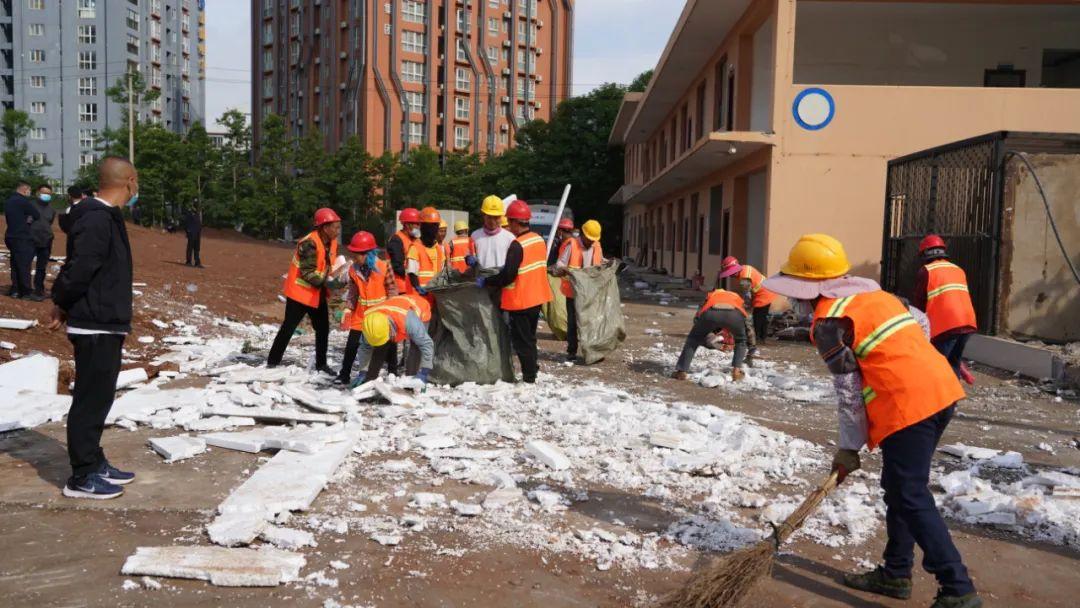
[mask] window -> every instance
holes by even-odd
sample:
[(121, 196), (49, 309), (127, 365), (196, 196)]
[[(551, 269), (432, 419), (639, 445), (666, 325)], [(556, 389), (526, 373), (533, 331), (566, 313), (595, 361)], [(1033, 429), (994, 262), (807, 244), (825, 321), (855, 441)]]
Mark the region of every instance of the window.
[(80, 122), (96, 122), (98, 117), (98, 107), (96, 103), (88, 103), (84, 104), (79, 104), (78, 109)]
[(463, 39), (456, 39), (456, 55), (457, 61), (462, 62), (467, 62), (466, 48)]
[(526, 25), (524, 21), (519, 21), (517, 24), (517, 36), (523, 39), (526, 35)]
[(30, 130), (29, 137), (32, 140), (42, 140), (46, 139), (46, 129), (41, 127), (35, 127)]
[(79, 138), (80, 146), (84, 148), (93, 148), (97, 141), (98, 131), (95, 129), (79, 129)]
[(139, 50), (139, 39), (136, 35), (128, 33), (127, 38), (127, 43), (128, 51), (133, 54), (138, 54)]
[(469, 134), (469, 128), (465, 126), (455, 126), (455, 132), (454, 147), (457, 149), (463, 149), (468, 148), (471, 142)]
[(504, 146), (508, 145), (508, 134), (505, 132), (501, 132), (499, 135), (499, 144)]
[(502, 76), (500, 79), (500, 89), (504, 91), (509, 89), (509, 76)]
[(162, 38), (162, 27), (161, 22), (157, 21), (150, 21), (150, 37), (159, 40)]
[(510, 51), (510, 47), (503, 47), (501, 54), (502, 54), (502, 61), (509, 64), (511, 59)]
[(161, 71), (160, 67), (154, 66), (151, 71), (150, 78), (150, 84), (151, 86), (160, 88), (162, 84)]
[(44, 35), (44, 25), (35, 23), (36, 24), (28, 24), (28, 36), (33, 37), (40, 37)]
[(402, 61), (402, 72), (401, 77), (406, 82), (422, 82), (424, 77), (423, 72), (423, 64), (417, 62), (407, 61)]
[(402, 0), (402, 16), (404, 21), (415, 23), (425, 23), (424, 3), (416, 0)]
[(263, 25), (263, 35), (262, 37), (264, 45), (272, 44), (273, 40), (273, 27), (271, 22), (265, 22)]
[(458, 67), (456, 71), (456, 89), (462, 91), (469, 91), (471, 87), (471, 75), (467, 69)]
[(488, 27), (488, 31), (489, 35), (493, 36), (497, 36), (499, 32), (499, 22), (498, 18), (492, 17), (487, 18)]
[(129, 7), (127, 11), (126, 23), (128, 28), (135, 30), (139, 30), (139, 15), (138, 11), (134, 9)]
[(525, 69), (525, 55), (523, 50), (518, 49), (516, 53), (517, 63), (517, 67), (520, 71)]
[(79, 157), (79, 166), (82, 167), (93, 165), (97, 160), (97, 155), (92, 153), (81, 153)]
[(97, 69), (96, 55), (96, 51), (78, 51), (78, 69), (93, 70)]
[(92, 19), (96, 17), (96, 6), (97, 0), (78, 0), (78, 14), (79, 18)]
[(89, 96), (97, 95), (97, 77), (80, 77), (78, 81), (78, 89), (80, 95)]
[(486, 50), (487, 56), (490, 62), (497, 63), (499, 59), (499, 48), (490, 46)]
[(45, 88), (45, 77), (40, 75), (36, 76), (30, 76), (30, 88)]
[(264, 49), (263, 53), (262, 62), (264, 71), (272, 70), (273, 66), (273, 55), (271, 49)]
[(96, 26), (91, 24), (92, 25), (78, 25), (78, 42), (81, 44), (96, 44)]
[(35, 165), (42, 166), (47, 165), (47, 155), (44, 153), (36, 152), (31, 155), (31, 163)]
[(157, 63), (161, 63), (161, 48), (159, 44), (155, 42), (151, 44), (149, 48), (150, 52), (150, 57), (151, 61)]
[(44, 0), (28, 0), (28, 8), (31, 10), (44, 10)]
[(516, 95), (518, 99), (524, 98), (525, 94), (525, 80), (522, 78), (518, 78), (516, 81)]
[(301, 48), (299, 40), (293, 40), (290, 44), (290, 63), (295, 64), (299, 61)]
[(29, 61), (32, 63), (45, 63), (45, 51), (40, 49), (31, 49), (29, 55)]
[(32, 101), (30, 107), (30, 114), (44, 114), (46, 111), (46, 102), (42, 101)]
[(458, 31), (467, 34), (471, 32), (471, 13), (467, 13), (462, 9), (457, 9), (457, 27)]
[(410, 142), (419, 143), (423, 141), (424, 133), (424, 124), (421, 122), (409, 122), (408, 127), (408, 135)]
[(470, 104), (468, 98), (457, 97), (455, 100), (455, 118), (463, 120), (468, 120), (470, 117)]
[(499, 9), (499, 0), (488, 0), (489, 7), (493, 9)]
[(290, 19), (290, 25), (289, 30), (290, 36), (298, 36), (300, 32), (300, 19), (298, 14)]
[(406, 105), (409, 112), (416, 113), (423, 113), (424, 109), (423, 96), (420, 92), (406, 91), (405, 96)]
[(273, 81), (272, 76), (264, 76), (262, 83), (262, 89), (264, 97), (273, 97)]
[(414, 31), (403, 30), (401, 40), (403, 52), (409, 52), (421, 54), (425, 53), (426, 49), (425, 34)]

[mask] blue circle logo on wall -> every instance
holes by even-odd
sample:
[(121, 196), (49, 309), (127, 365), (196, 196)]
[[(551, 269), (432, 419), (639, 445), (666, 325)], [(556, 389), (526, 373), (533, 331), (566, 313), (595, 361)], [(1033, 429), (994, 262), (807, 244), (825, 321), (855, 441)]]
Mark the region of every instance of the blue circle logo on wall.
[(796, 122), (804, 129), (814, 131), (822, 129), (828, 125), (834, 118), (836, 106), (833, 98), (825, 89), (813, 87), (801, 91), (794, 100), (792, 111)]

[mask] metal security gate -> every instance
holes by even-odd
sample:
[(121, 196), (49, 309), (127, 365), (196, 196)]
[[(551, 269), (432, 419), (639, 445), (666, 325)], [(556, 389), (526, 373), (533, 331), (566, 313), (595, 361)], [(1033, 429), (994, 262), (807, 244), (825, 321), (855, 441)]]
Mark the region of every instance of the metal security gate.
[(965, 269), (981, 332), (996, 333), (997, 271), (1000, 242), (1002, 184), (1005, 133), (997, 133), (931, 149), (891, 161), (888, 166), (883, 247), (882, 283), (885, 290), (910, 297), (921, 261), (918, 251), (919, 241), (928, 234), (937, 233), (946, 240), (951, 260)]

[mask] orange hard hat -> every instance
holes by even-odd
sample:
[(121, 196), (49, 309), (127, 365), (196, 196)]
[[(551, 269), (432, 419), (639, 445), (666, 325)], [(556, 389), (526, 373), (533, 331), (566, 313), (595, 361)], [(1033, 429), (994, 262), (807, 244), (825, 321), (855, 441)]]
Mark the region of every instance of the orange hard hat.
[(402, 210), (399, 215), (399, 221), (402, 223), (420, 223), (420, 212), (414, 208), (410, 207)]
[(929, 249), (945, 249), (946, 245), (943, 239), (938, 234), (932, 234), (925, 237), (921, 242), (919, 248), (920, 255)]
[(511, 203), (507, 208), (505, 215), (506, 218), (526, 222), (531, 221), (531, 211), (528, 205), (525, 201), (519, 199)]
[(574, 230), (574, 225), (573, 221), (569, 218), (564, 217), (559, 221), (558, 226), (559, 229), (570, 230)]
[(315, 227), (319, 227), (323, 225), (341, 221), (341, 219), (333, 209), (327, 208), (319, 208), (314, 215), (314, 223)]
[(433, 207), (426, 207), (419, 212), (419, 221), (422, 223), (437, 223), (441, 222), (441, 217), (437, 209)]
[(364, 231), (358, 231), (352, 238), (347, 248), (350, 252), (363, 253), (377, 248), (375, 238), (370, 232)]

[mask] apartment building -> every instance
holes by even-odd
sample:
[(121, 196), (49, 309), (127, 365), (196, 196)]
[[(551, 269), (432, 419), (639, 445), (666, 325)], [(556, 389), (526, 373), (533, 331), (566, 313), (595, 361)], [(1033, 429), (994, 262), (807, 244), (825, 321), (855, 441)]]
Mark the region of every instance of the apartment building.
[[(624, 206), (624, 252), (681, 277), (691, 277), (700, 269), (711, 287), (723, 256), (735, 255), (767, 272), (777, 272), (799, 234), (825, 231), (844, 241), (855, 273), (876, 278), (880, 271), (888, 160), (924, 149), (996, 131), (1080, 133), (1080, 4), (1040, 1), (897, 2), (886, 0), (688, 0), (645, 92), (626, 96), (610, 140), (626, 147), (625, 183), (609, 202)], [(972, 173), (970, 188), (984, 188), (983, 178)]]
[(161, 92), (160, 99), (140, 118), (155, 121), (176, 132), (183, 132), (196, 121), (202, 121), (205, 104), (205, 17), (202, 0), (0, 0), (0, 108), (25, 110), (35, 123), (26, 143), (33, 160), (47, 165), (43, 173), (62, 184), (71, 183), (80, 167), (94, 162), (100, 153), (95, 148), (103, 129), (120, 127), (128, 107), (111, 101), (105, 92), (130, 70), (140, 71), (149, 85)]
[(334, 150), (348, 137), (358, 135), (370, 153), (399, 152), (424, 144), (443, 153), (459, 149), (495, 155), (512, 145), (515, 131), (530, 119), (548, 119), (558, 102), (570, 95), (574, 0), (252, 0), (252, 111), (256, 142), (265, 116), (280, 114), (295, 137), (321, 131), (328, 148)]

